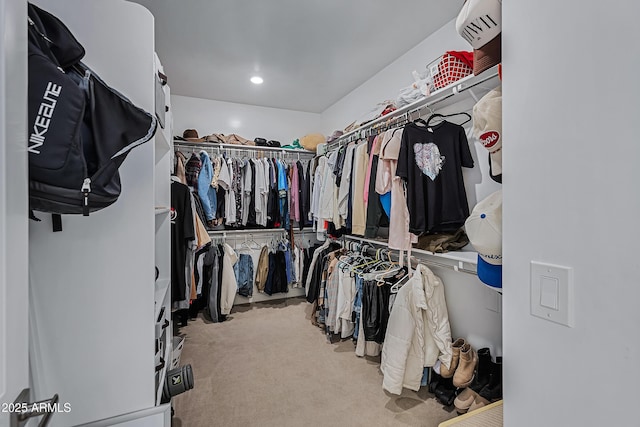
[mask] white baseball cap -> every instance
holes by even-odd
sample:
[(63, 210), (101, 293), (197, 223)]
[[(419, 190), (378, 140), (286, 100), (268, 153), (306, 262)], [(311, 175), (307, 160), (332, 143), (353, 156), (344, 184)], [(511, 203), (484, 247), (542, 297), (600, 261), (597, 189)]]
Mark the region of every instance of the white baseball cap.
[(465, 230), (471, 243), (483, 260), (492, 265), (502, 265), (502, 190), (498, 190), (479, 202), (474, 208), (465, 223)]
[(473, 108), (473, 134), (490, 153), (491, 171), (493, 175), (502, 175), (502, 98), (501, 85), (499, 87), (489, 92), (477, 102)]
[(475, 76), (483, 71), (501, 62), (501, 0), (466, 0), (456, 20), (456, 31), (474, 48), (474, 66), (473, 72)]
[(493, 193), (478, 203), (474, 208), (471, 214), (467, 219), (465, 223), (465, 230), (470, 242), (478, 253), (477, 273), (480, 280), (493, 288), (502, 288), (502, 190)]

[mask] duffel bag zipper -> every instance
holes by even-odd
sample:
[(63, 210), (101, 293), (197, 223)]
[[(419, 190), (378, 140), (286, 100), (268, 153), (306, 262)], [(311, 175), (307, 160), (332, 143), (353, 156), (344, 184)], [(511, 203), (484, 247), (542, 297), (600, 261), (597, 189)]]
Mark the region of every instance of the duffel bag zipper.
[(81, 190), (83, 194), (83, 207), (82, 205), (83, 212), (83, 216), (89, 216), (90, 209), (89, 206), (89, 194), (91, 191), (91, 179), (89, 178), (85, 178), (83, 182), (83, 184)]
[(33, 20), (29, 17), (26, 18), (28, 18), (28, 22), (41, 37), (51, 44), (53, 44), (53, 42), (44, 34), (38, 29)]

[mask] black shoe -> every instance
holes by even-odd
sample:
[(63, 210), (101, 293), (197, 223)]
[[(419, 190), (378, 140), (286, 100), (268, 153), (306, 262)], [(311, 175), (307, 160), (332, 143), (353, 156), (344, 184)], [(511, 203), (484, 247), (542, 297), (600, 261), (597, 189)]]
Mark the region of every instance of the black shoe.
[(430, 372), (428, 386), (428, 392), (434, 394), (437, 387), (440, 382), (443, 378), (432, 369), (434, 368), (430, 368)]
[(453, 403), (458, 393), (458, 388), (453, 385), (452, 377), (446, 379), (442, 378), (442, 379), (436, 387), (434, 393), (439, 402), (446, 406), (450, 406), (454, 404)]
[(469, 387), (475, 392), (479, 393), (482, 388), (489, 384), (491, 378), (492, 366), (493, 363), (491, 358), (490, 349), (488, 348), (482, 348), (477, 351), (478, 359), (478, 363), (477, 372), (473, 381)]
[(479, 391), (479, 395), (490, 402), (494, 402), (498, 400), (502, 399), (502, 357), (496, 357), (496, 363), (491, 363), (491, 372), (490, 379), (489, 383), (485, 386)]

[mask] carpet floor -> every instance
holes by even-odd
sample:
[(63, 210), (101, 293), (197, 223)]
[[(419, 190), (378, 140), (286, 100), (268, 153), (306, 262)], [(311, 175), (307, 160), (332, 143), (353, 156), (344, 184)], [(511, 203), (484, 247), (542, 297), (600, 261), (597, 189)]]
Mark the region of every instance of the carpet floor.
[(360, 358), (355, 355), (353, 342), (349, 339), (330, 344), (321, 329), (312, 325), (308, 319), (310, 306), (302, 297), (234, 307), (228, 321), (217, 324), (209, 323), (201, 315), (179, 331), (186, 338), (180, 364), (192, 364), (195, 388), (173, 398), (175, 412), (172, 427), (251, 426), (305, 427), (322, 426), (414, 426), (437, 427), (439, 423), (455, 416), (455, 410), (443, 407), (423, 386), (418, 393), (405, 389), (399, 397), (382, 390), (382, 375), (379, 369), (379, 357)]

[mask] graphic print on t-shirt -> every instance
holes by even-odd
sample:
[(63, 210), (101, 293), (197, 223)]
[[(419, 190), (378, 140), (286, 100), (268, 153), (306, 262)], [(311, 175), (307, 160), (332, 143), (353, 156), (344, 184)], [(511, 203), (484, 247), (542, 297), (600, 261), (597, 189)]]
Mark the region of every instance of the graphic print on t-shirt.
[(433, 181), (434, 181), (443, 167), (445, 161), (445, 157), (441, 155), (438, 146), (432, 142), (430, 143), (417, 143), (413, 145), (415, 157), (415, 161), (420, 170)]

